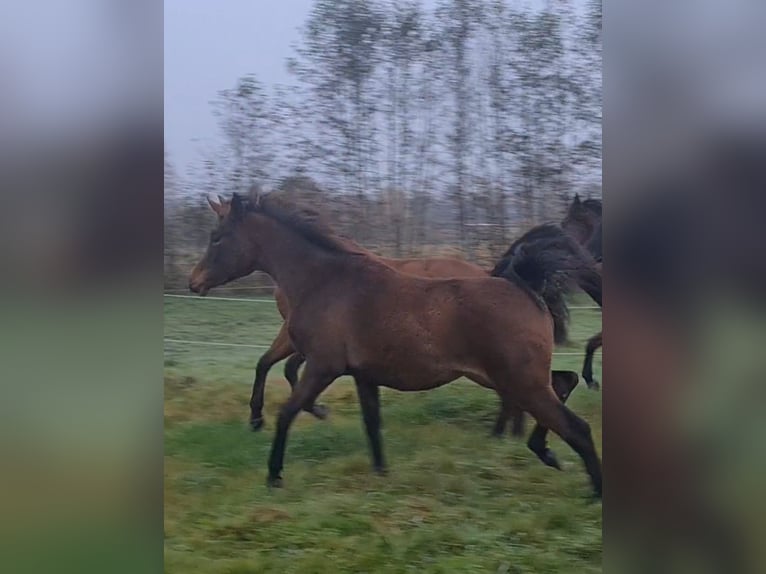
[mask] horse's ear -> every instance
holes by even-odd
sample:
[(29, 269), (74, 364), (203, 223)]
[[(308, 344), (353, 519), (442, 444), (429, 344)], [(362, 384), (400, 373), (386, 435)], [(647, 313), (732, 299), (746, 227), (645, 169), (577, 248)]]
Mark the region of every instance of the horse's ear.
[(579, 193), (576, 193), (574, 198), (573, 203), (575, 205), (580, 205), (580, 198)]
[(223, 200), (219, 197), (220, 203), (217, 203), (208, 196), (206, 196), (207, 201), (211, 208), (219, 217), (223, 217), (224, 213), (224, 204)]

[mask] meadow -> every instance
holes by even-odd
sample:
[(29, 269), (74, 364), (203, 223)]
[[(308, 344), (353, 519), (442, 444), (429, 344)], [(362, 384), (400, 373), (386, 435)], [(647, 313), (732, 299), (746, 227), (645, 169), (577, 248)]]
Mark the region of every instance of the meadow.
[[(272, 369), (266, 388), (266, 428), (255, 434), (247, 426), (249, 399), (256, 361), (277, 333), (281, 322), (273, 302), (222, 301), (165, 297), (164, 451), (165, 572), (189, 574), (400, 572), (578, 573), (601, 572), (602, 548), (601, 504), (589, 502), (590, 487), (578, 456), (554, 434), (549, 441), (565, 467), (562, 473), (541, 464), (520, 439), (489, 437), (498, 408), (497, 395), (463, 379), (434, 391), (411, 394), (382, 389), (383, 442), (390, 472), (384, 477), (373, 474), (353, 381), (338, 379), (318, 400), (331, 408), (326, 422), (302, 412), (293, 425), (287, 447), (283, 489), (270, 490), (265, 486), (266, 464), (278, 408), (290, 393), (279, 363)], [(580, 371), (584, 341), (600, 329), (601, 313), (590, 309), (572, 309), (571, 345), (558, 348), (553, 368)], [(582, 380), (568, 404), (590, 423), (599, 452), (601, 448), (601, 394), (587, 389)], [(596, 379), (601, 380), (601, 352), (595, 362)], [(191, 342), (225, 343), (242, 346), (206, 345)], [(577, 299), (573, 305), (589, 305), (586, 299)]]

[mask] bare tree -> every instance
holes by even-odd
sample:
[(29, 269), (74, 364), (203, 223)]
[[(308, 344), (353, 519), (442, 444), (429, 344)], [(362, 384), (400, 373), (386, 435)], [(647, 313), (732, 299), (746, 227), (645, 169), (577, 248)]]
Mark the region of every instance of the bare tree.
[(375, 135), (376, 129), (373, 119), (376, 108), (372, 81), (378, 62), (378, 52), (382, 29), (381, 7), (371, 0), (317, 0), (303, 29), (301, 41), (296, 47), (296, 56), (289, 61), (289, 68), (307, 88), (310, 98), (305, 104), (312, 112), (317, 145), (326, 171), (334, 180), (337, 175), (345, 182), (344, 187), (356, 195), (360, 203), (364, 203), (365, 191), (372, 175), (372, 162), (378, 146)]
[(452, 94), (454, 109), (452, 128), (447, 138), (448, 149), (452, 157), (454, 178), (450, 191), (450, 195), (455, 204), (460, 245), (465, 249), (467, 245), (466, 227), (468, 205), (466, 201), (469, 177), (467, 166), (470, 150), (469, 115), (471, 94), (470, 89), (471, 62), (470, 57), (471, 41), (481, 21), (482, 5), (478, 0), (442, 0), (437, 9), (437, 14), (445, 41), (442, 45), (444, 54), (444, 70), (448, 88)]
[(254, 75), (249, 74), (239, 79), (234, 88), (220, 91), (217, 99), (212, 102), (213, 109), (225, 138), (225, 143), (231, 153), (227, 158), (231, 161), (229, 176), (233, 190), (244, 190), (254, 182), (268, 180), (272, 162), (274, 157), (274, 117), (271, 112), (270, 104), (264, 89)]

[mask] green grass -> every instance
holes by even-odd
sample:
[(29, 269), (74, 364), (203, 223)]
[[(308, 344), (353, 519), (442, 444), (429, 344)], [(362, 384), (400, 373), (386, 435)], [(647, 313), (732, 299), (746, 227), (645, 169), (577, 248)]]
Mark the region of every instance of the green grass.
[[(260, 349), (194, 346), (167, 343), (165, 357), (165, 570), (178, 573), (465, 572), (601, 572), (601, 504), (588, 504), (589, 484), (578, 457), (555, 435), (549, 441), (565, 466), (564, 473), (544, 467), (519, 439), (490, 439), (489, 432), (499, 406), (495, 394), (462, 380), (433, 391), (408, 394), (382, 389), (383, 440), (390, 470), (387, 478), (373, 475), (353, 383), (345, 378), (335, 382), (319, 399), (332, 410), (326, 422), (301, 413), (292, 428), (287, 449), (283, 490), (265, 488), (266, 464), (278, 407), (289, 395), (279, 364), (272, 370), (266, 390), (266, 428), (257, 434), (247, 429), (250, 386)], [(165, 299), (165, 338), (268, 345), (282, 323), (273, 304)], [(599, 450), (601, 442), (601, 396), (579, 385), (568, 404), (591, 424)], [(573, 309), (571, 335), (574, 345), (557, 351), (580, 351), (585, 340), (600, 329), (600, 312)], [(580, 370), (581, 354), (555, 357), (554, 368)], [(597, 379), (601, 372), (600, 354), (595, 363)]]

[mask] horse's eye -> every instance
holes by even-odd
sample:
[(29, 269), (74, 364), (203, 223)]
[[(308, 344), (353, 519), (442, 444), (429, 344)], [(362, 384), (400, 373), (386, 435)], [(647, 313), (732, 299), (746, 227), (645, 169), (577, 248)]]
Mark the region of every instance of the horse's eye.
[(220, 238), (213, 239), (211, 242), (212, 247), (213, 246), (217, 246), (221, 244), (222, 238), (218, 237)]

